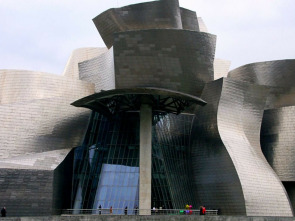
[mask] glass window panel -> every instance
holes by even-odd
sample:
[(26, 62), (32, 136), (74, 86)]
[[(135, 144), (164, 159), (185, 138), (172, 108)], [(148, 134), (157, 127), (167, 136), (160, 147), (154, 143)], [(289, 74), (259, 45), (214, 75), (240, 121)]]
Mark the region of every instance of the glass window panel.
[(131, 173), (126, 173), (122, 174), (123, 176), (124, 181), (123, 181), (122, 185), (124, 186), (128, 186), (129, 174)]
[(109, 200), (110, 200), (111, 196), (111, 189), (113, 188), (107, 188), (106, 198), (104, 199)]
[(118, 187), (112, 187), (111, 200), (114, 201), (116, 200), (117, 188)]
[(130, 166), (126, 166), (126, 173), (130, 173), (131, 169), (131, 167)]
[(120, 201), (119, 204), (119, 208), (125, 208), (123, 207), (124, 205), (124, 201)]
[(118, 173), (115, 173), (114, 181), (113, 186), (118, 186), (122, 183), (121, 176), (120, 175), (122, 174)]
[(105, 200), (106, 199), (107, 187), (101, 187), (100, 189), (99, 196), (98, 200)]

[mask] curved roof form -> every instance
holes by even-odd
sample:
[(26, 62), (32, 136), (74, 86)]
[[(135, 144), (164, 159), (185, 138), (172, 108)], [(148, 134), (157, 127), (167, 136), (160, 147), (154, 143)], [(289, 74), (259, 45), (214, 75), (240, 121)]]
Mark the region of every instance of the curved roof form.
[(262, 62), (254, 63), (245, 65), (235, 69), (229, 72), (228, 77), (237, 80), (245, 81), (250, 83), (254, 83), (260, 85), (274, 86), (281, 87), (293, 87), (295, 84), (295, 59), (288, 59), (284, 60), (278, 60)]
[(100, 14), (93, 19), (93, 21), (100, 34), (106, 45), (109, 49), (113, 44), (113, 34), (119, 32), (131, 30), (154, 29), (186, 29), (190, 30), (199, 31), (199, 26), (197, 17), (196, 12), (192, 11), (182, 8), (180, 8), (178, 0), (163, 0), (159, 1), (155, 1), (137, 4), (127, 6), (119, 8), (113, 8), (106, 11)]
[(101, 113), (108, 117), (114, 115), (115, 113), (129, 111), (139, 111), (141, 103), (147, 102), (152, 105), (153, 111), (179, 114), (179, 113), (192, 104), (196, 104), (204, 106), (206, 102), (198, 97), (171, 90), (156, 88), (132, 88), (130, 89), (117, 89), (113, 90), (105, 91), (88, 96), (79, 100), (75, 101), (72, 105), (78, 107), (84, 107)]

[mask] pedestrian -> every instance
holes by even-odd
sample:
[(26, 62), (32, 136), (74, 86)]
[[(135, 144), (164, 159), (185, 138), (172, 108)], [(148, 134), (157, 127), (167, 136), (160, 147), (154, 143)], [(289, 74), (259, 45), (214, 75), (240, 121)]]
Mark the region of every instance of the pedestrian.
[(110, 210), (110, 214), (114, 213), (113, 212), (113, 209), (111, 205)]
[(133, 208), (135, 208), (134, 213), (136, 216), (138, 211), (138, 206), (137, 205)]
[(203, 213), (202, 211), (203, 215), (206, 215), (206, 209), (204, 205), (203, 207)]
[(200, 215), (206, 215), (206, 210), (204, 206), (201, 206), (200, 209)]
[(125, 216), (126, 214), (127, 216), (128, 208), (126, 205), (124, 212)]
[(3, 207), (1, 210), (1, 215), (2, 217), (6, 217), (6, 211), (7, 213), (6, 208), (7, 207)]
[(101, 208), (102, 208), (100, 204), (99, 206), (99, 215), (101, 215)]
[(203, 212), (203, 206), (200, 206), (200, 215), (204, 215), (202, 214)]

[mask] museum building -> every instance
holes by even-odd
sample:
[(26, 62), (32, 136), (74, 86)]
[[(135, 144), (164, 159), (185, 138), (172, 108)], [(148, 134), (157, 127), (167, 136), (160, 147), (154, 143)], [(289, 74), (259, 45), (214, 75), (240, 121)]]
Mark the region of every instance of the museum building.
[(202, 19), (193, 11), (180, 7), (178, 0), (160, 0), (110, 9), (98, 15), (93, 21), (107, 48), (83, 48), (75, 50), (68, 61), (62, 76), (31, 71), (15, 70), (0, 70), (0, 142), (0, 185), (1, 203), (8, 208), (10, 216), (46, 215), (61, 214), (63, 209), (70, 209), (75, 214), (87, 209), (96, 214), (99, 208), (106, 209), (113, 207), (113, 214), (123, 214), (126, 206), (129, 214), (134, 214), (134, 208), (139, 208), (139, 215), (150, 215), (153, 207), (169, 209), (182, 209), (188, 203), (196, 209), (203, 204), (210, 209), (219, 209), (222, 215), (273, 216), (292, 216), (295, 203), (295, 148), (294, 144), (295, 108), (295, 60), (280, 60), (255, 63), (242, 66), (229, 72), (230, 61), (215, 58), (216, 36), (209, 33)]

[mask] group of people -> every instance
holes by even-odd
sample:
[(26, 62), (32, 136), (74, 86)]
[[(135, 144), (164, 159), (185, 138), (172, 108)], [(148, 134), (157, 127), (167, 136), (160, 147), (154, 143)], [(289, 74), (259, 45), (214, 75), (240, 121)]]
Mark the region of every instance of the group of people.
[[(180, 214), (184, 214), (191, 215), (193, 214), (192, 205), (188, 205), (188, 203), (185, 207), (185, 210), (181, 210), (180, 213)], [(206, 215), (206, 210), (205, 206), (200, 206), (200, 215)]]
[[(138, 211), (138, 206), (135, 206), (134, 209), (134, 214), (137, 215)], [(102, 213), (102, 208), (100, 204), (98, 208), (99, 210), (99, 215), (103, 214)], [(124, 210), (124, 214), (127, 215), (128, 211), (128, 207), (126, 206)], [(112, 205), (109, 210), (109, 214), (113, 214), (113, 210)]]

